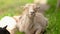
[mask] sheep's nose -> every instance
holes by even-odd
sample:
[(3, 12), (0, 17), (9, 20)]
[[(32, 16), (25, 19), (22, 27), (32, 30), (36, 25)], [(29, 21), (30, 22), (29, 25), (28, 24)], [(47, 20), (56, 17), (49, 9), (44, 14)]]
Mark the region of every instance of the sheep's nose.
[(31, 15), (32, 15), (36, 14), (35, 13), (33, 10), (31, 13), (30, 11)]
[(34, 10), (30, 10), (30, 13), (34, 13)]
[(30, 12), (33, 14), (34, 12), (35, 11)]

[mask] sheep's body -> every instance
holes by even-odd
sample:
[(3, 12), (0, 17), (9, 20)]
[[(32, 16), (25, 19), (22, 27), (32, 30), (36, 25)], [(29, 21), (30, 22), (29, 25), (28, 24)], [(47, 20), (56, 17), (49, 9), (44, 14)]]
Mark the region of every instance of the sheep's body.
[[(25, 32), (26, 34), (32, 34), (32, 32), (28, 30), (31, 29), (32, 26), (33, 24), (32, 22), (33, 21), (33, 18), (35, 14), (35, 11), (33, 9), (35, 8), (35, 6), (34, 7), (30, 6), (28, 3), (26, 6), (24, 7), (25, 9), (20, 20), (19, 23), (17, 24), (17, 26), (19, 29), (20, 32)], [(29, 6), (29, 8), (27, 6)], [(32, 25), (30, 26), (30, 24)], [(33, 4), (32, 5), (33, 5)], [(26, 9), (27, 9), (27, 10)], [(29, 26), (30, 26), (30, 27)], [(28, 28), (29, 27), (29, 28)]]
[[(28, 28), (27, 29), (29, 30), (25, 31), (29, 33), (27, 34), (43, 34), (45, 30), (48, 23), (47, 17), (46, 19), (41, 13), (36, 13), (36, 15), (34, 17), (34, 22), (30, 23)], [(25, 28), (27, 25), (26, 23), (26, 25)]]
[(26, 28), (29, 23), (29, 18), (25, 15), (23, 16), (22, 17), (19, 22), (18, 25), (18, 27), (21, 29), (18, 29), (22, 32), (24, 32)]
[[(8, 26), (7, 29), (11, 34), (15, 33), (14, 32), (13, 28), (14, 30), (16, 27), (16, 22), (12, 17), (6, 16), (2, 18), (0, 22), (0, 27), (2, 27), (2, 28), (7, 25)], [(13, 30), (13, 31), (12, 32), (12, 30)]]
[[(37, 11), (34, 10), (38, 7), (34, 4), (30, 4), (26, 6), (28, 8), (25, 8), (26, 13), (25, 11), (23, 15), (22, 16), (22, 17), (17, 25), (17, 27), (18, 27), (20, 32), (25, 32), (27, 34), (39, 34), (39, 33), (42, 34), (43, 33), (46, 27), (47, 23), (47, 18), (45, 18), (43, 14), (42, 14)], [(30, 12), (32, 11), (35, 13)], [(33, 14), (34, 14), (34, 15), (33, 16)], [(31, 11), (30, 11), (30, 10), (31, 10)], [(42, 33), (41, 33), (41, 32), (42, 32)]]

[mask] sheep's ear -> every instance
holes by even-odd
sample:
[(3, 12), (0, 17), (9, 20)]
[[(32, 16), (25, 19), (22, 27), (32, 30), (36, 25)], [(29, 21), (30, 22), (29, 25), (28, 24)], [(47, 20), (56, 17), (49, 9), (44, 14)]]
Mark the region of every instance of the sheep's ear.
[(25, 4), (27, 5), (23, 6), (23, 10), (28, 9), (28, 6), (29, 8), (30, 4)]
[(5, 27), (2, 28), (6, 29), (7, 28), (7, 24)]

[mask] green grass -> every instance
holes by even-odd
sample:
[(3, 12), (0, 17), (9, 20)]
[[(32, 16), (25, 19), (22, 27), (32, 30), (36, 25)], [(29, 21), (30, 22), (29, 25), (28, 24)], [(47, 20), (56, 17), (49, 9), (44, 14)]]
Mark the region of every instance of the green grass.
[(48, 17), (49, 21), (48, 26), (46, 30), (47, 32), (44, 34), (60, 34), (60, 9), (59, 8), (55, 11), (57, 3), (57, 0), (49, 0), (48, 3), (48, 5), (49, 3), (51, 7), (50, 8), (46, 13), (46, 17)]
[[(50, 5), (50, 9), (46, 11), (45, 15), (48, 19), (48, 26), (46, 30), (45, 34), (60, 34), (60, 8), (57, 8), (59, 9), (55, 12), (57, 1), (58, 0), (48, 0), (48, 4)], [(9, 16), (18, 15), (22, 13), (22, 7), (19, 7), (25, 5), (27, 3), (32, 3), (34, 1), (32, 0), (0, 0), (0, 19), (5, 16)], [(18, 31), (17, 30), (16, 34), (25, 34), (23, 33), (22, 33)]]
[(20, 6), (23, 6), (28, 3), (32, 3), (33, 0), (0, 0), (0, 16), (1, 14), (0, 19), (4, 16), (11, 16), (21, 14), (22, 12), (23, 7)]

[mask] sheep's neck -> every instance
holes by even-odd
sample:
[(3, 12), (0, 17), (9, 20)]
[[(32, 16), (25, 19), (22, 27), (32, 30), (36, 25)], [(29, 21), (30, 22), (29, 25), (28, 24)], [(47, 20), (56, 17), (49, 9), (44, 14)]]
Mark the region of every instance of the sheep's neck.
[[(28, 18), (30, 17), (25, 15), (25, 20), (26, 18), (25, 23), (25, 24), (29, 25), (25, 27), (28, 27), (26, 29), (30, 28), (33, 27), (30, 25), (33, 25), (34, 16), (33, 18)], [(31, 26), (31, 27), (30, 27), (30, 26)]]
[(33, 21), (34, 17), (30, 17), (27, 15), (25, 15), (25, 17), (26, 21), (31, 22)]

